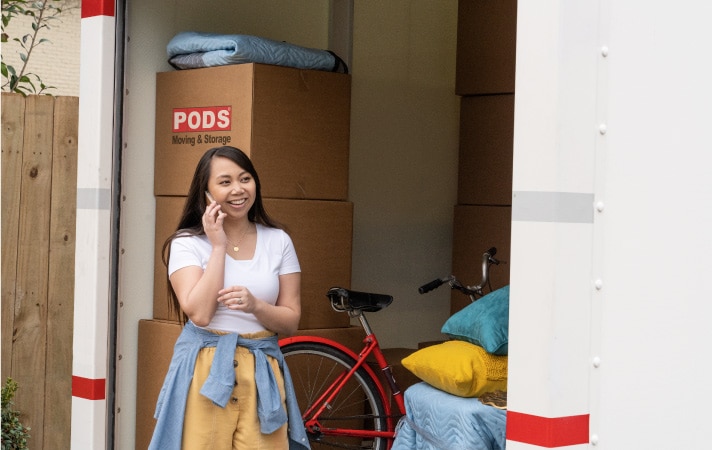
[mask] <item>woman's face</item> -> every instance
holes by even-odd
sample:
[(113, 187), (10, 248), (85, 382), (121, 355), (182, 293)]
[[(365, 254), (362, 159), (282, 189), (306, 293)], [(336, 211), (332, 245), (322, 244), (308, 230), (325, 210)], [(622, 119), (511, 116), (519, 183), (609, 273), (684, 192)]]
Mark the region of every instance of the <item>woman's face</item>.
[(254, 177), (247, 171), (229, 159), (224, 157), (214, 157), (211, 162), (210, 175), (208, 182), (208, 190), (217, 203), (221, 205), (221, 210), (228, 215), (229, 218), (235, 218), (246, 217), (256, 199), (256, 183)]

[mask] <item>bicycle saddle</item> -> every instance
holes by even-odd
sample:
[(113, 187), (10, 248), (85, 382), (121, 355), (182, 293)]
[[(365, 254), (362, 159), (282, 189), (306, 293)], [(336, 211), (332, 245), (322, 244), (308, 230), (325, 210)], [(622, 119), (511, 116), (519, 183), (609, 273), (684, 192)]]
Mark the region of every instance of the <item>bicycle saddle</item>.
[(358, 310), (366, 312), (376, 312), (386, 307), (393, 301), (393, 297), (389, 295), (361, 292), (338, 287), (333, 287), (327, 292), (327, 296), (330, 300), (334, 309), (340, 311), (345, 311)]

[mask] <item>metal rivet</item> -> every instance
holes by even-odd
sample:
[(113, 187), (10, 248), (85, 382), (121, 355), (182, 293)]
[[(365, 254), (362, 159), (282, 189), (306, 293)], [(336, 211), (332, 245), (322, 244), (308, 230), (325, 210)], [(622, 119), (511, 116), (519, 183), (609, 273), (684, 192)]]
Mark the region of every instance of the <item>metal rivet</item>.
[(600, 357), (594, 357), (592, 361), (593, 366), (596, 368), (600, 367), (601, 362)]
[(602, 46), (601, 49), (601, 54), (603, 57), (607, 57), (609, 53), (609, 48), (606, 46)]
[(595, 207), (598, 212), (602, 212), (604, 210), (605, 206), (603, 202), (601, 201), (600, 201), (596, 203)]
[(603, 123), (599, 125), (599, 132), (601, 135), (605, 135), (607, 131), (607, 127), (605, 123)]
[(599, 439), (598, 435), (594, 434), (592, 435), (591, 436), (590, 441), (591, 445), (596, 446), (598, 443)]
[(600, 279), (596, 279), (594, 283), (594, 285), (597, 290), (601, 290), (603, 286), (603, 281)]

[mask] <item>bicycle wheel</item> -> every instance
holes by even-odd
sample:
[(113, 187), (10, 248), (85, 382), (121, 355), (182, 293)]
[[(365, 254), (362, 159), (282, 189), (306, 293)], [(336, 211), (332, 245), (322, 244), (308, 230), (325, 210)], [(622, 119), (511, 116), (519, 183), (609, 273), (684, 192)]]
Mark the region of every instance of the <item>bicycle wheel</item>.
[[(387, 439), (378, 437), (374, 438), (367, 438), (330, 434), (330, 429), (342, 429), (387, 431), (387, 421), (384, 405), (375, 382), (365, 369), (359, 368), (340, 391), (331, 403), (318, 418), (322, 428), (320, 433), (308, 433), (312, 450), (337, 448), (386, 450), (387, 446)], [(319, 343), (300, 342), (283, 346), (282, 351), (291, 374), (301, 412), (309, 409), (338, 376), (354, 366), (355, 360), (347, 354), (338, 349)]]

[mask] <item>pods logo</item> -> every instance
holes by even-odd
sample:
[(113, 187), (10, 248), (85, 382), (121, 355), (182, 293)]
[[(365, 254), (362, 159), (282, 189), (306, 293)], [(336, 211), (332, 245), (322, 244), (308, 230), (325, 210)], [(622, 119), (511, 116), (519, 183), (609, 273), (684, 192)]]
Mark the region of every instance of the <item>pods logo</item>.
[(175, 108), (173, 111), (172, 130), (174, 133), (183, 132), (222, 131), (229, 131), (231, 128), (231, 106), (215, 106), (209, 107)]

